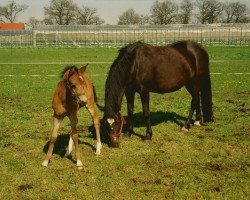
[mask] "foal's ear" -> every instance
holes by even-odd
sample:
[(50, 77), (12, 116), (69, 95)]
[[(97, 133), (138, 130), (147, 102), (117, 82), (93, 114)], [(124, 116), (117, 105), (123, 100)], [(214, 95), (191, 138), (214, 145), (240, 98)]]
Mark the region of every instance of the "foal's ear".
[(80, 69), (80, 73), (83, 74), (85, 71), (88, 65), (87, 63), (86, 65), (81, 67)]
[(73, 74), (73, 70), (74, 69), (70, 68), (64, 73), (62, 78), (65, 80), (66, 80)]

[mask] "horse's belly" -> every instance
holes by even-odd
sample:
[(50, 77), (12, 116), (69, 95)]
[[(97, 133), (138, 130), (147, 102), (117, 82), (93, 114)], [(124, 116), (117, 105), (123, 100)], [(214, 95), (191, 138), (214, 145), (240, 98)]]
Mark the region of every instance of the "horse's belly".
[(149, 81), (145, 86), (147, 87), (149, 92), (163, 93), (167, 93), (176, 91), (178, 90), (186, 84), (186, 79), (163, 79), (165, 80), (160, 79), (156, 79), (156, 80)]

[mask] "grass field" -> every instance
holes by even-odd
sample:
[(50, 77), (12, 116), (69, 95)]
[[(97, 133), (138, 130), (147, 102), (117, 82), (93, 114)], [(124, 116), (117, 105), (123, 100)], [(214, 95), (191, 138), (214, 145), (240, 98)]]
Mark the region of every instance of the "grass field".
[[(51, 103), (53, 92), (58, 81), (60, 72), (68, 64), (92, 62), (87, 70), (87, 74), (91, 77), (95, 85), (100, 104), (104, 104), (104, 86), (108, 69), (117, 54), (117, 48), (90, 49), (0, 49), (0, 170), (0, 199), (6, 200), (19, 199), (73, 199), (125, 199), (230, 199), (248, 199), (250, 195), (250, 170), (249, 145), (250, 123), (250, 47), (207, 47), (211, 60), (211, 72), (216, 74), (211, 74), (212, 84), (215, 121), (199, 128), (193, 127), (185, 134), (180, 131), (180, 126), (186, 119), (190, 102), (190, 95), (183, 89), (177, 92), (163, 95), (152, 94), (150, 103), (153, 137), (152, 142), (143, 142), (140, 137), (134, 135), (130, 138), (122, 138), (120, 149), (110, 149), (104, 143), (101, 156), (96, 156), (93, 150), (95, 143), (92, 132), (87, 128), (93, 124), (87, 111), (83, 108), (79, 113), (79, 127), (81, 156), (84, 166), (83, 171), (78, 171), (75, 165), (73, 152), (73, 160), (62, 157), (68, 141), (68, 133), (70, 129), (68, 118), (64, 120), (60, 129), (60, 135), (51, 162), (47, 168), (40, 166), (43, 160), (48, 147), (48, 142), (52, 126), (51, 119), (52, 114)], [(145, 135), (145, 129), (139, 97), (137, 94), (135, 105), (135, 130), (139, 136)], [(124, 98), (122, 111), (126, 117), (126, 107)]]

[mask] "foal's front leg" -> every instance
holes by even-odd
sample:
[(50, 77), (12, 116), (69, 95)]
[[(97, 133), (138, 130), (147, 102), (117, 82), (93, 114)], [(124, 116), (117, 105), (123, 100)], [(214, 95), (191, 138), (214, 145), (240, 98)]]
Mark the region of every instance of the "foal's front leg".
[(147, 130), (146, 131), (146, 135), (144, 139), (146, 140), (150, 140), (152, 137), (152, 132), (150, 119), (149, 102), (149, 92), (142, 92), (144, 93), (140, 93), (142, 103), (144, 118), (145, 118)]
[(53, 117), (53, 129), (51, 135), (49, 147), (47, 154), (42, 164), (43, 166), (47, 167), (50, 159), (52, 156), (53, 151), (55, 142), (58, 136), (58, 132), (60, 123), (62, 119), (55, 117)]
[(96, 148), (96, 154), (99, 155), (101, 154), (101, 149), (102, 147), (100, 135), (100, 120), (98, 115), (94, 107), (93, 106), (89, 106), (87, 107), (92, 117), (94, 123), (96, 134), (96, 141), (97, 139)]

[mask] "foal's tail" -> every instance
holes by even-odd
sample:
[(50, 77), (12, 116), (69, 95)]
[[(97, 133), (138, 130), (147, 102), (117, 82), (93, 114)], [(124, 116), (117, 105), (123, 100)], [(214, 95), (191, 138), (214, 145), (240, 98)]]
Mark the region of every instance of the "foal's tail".
[(98, 99), (96, 93), (95, 87), (93, 84), (93, 86), (94, 100), (96, 104), (96, 106), (97, 106), (99, 110), (104, 111), (105, 109), (105, 107), (98, 104)]
[(201, 85), (201, 105), (203, 118), (203, 122), (210, 122), (214, 121), (213, 117), (212, 104), (212, 96), (211, 83), (209, 71), (208, 72), (205, 76), (203, 80), (202, 78)]

